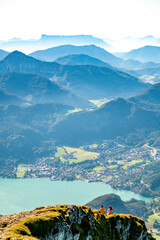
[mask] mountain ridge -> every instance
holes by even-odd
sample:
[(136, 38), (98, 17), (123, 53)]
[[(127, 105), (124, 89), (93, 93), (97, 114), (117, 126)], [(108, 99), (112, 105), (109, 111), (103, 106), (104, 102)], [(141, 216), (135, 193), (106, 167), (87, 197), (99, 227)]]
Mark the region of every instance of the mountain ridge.
[(16, 240), (27, 239), (34, 240), (43, 239), (48, 240), (53, 238), (58, 239), (64, 240), (75, 239), (94, 239), (117, 240), (133, 239), (138, 240), (154, 240), (154, 239), (149, 232), (148, 234), (144, 221), (139, 218), (129, 215), (120, 214), (102, 215), (97, 211), (84, 206), (66, 205), (60, 205), (44, 207), (38, 207), (34, 210), (29, 212), (24, 212), (16, 215), (6, 216), (0, 218), (0, 223), (1, 229), (0, 236), (2, 240)]
[(58, 63), (52, 62), (54, 63), (49, 63), (41, 61), (40, 61), (21, 52), (16, 50), (7, 55), (1, 62), (0, 60), (0, 71), (1, 73), (10, 72), (21, 72), (28, 73), (43, 74), (47, 77), (52, 76), (51, 74), (48, 74), (48, 68), (50, 71), (50, 73), (55, 72), (60, 65)]
[[(126, 138), (128, 134), (138, 131), (142, 129), (147, 129), (151, 132), (160, 129), (159, 108), (153, 108), (155, 103), (153, 102), (153, 106), (148, 106), (148, 101), (144, 102), (139, 100), (135, 98), (127, 99), (118, 98), (115, 100), (111, 101), (92, 111), (82, 112), (76, 113), (73, 115), (68, 116), (64, 119), (59, 124), (55, 126), (55, 133), (58, 132), (56, 135), (57, 142), (62, 144), (79, 145), (88, 143), (92, 143), (105, 139), (114, 139), (119, 136), (125, 138)], [(158, 93), (159, 93), (159, 85), (160, 84), (156, 85)], [(64, 129), (62, 134), (61, 129)], [(63, 134), (63, 140), (61, 139)], [(73, 143), (72, 139), (75, 139)]]
[(61, 57), (56, 59), (55, 62), (56, 62), (63, 65), (93, 65), (103, 67), (112, 68), (112, 66), (96, 58), (91, 57), (85, 54), (70, 54), (72, 55), (68, 55), (65, 57)]
[(15, 94), (21, 98), (23, 98), (24, 101), (32, 103), (36, 103), (51, 102), (56, 101), (60, 103), (64, 103), (70, 105), (78, 107), (91, 107), (92, 105), (90, 102), (82, 98), (75, 95), (59, 86), (55, 83), (51, 81), (47, 78), (43, 76), (30, 73), (20, 73), (10, 72), (8, 73), (4, 73), (0, 74), (0, 88), (10, 94)]
[(37, 59), (50, 62), (55, 61), (57, 58), (66, 56), (70, 54), (85, 54), (95, 58), (101, 59), (99, 60), (109, 63), (110, 65), (117, 66), (123, 62), (123, 60), (113, 55), (107, 51), (102, 48), (98, 47), (94, 45), (77, 46), (71, 45), (61, 45), (61, 46), (49, 48), (45, 50), (40, 50), (29, 54), (29, 56), (35, 57)]
[(3, 73), (12, 72), (31, 73), (35, 74), (42, 75), (51, 79), (62, 87), (66, 87), (69, 91), (73, 91), (73, 93), (88, 99), (88, 97), (96, 99), (101, 98), (116, 97), (120, 96), (123, 97), (127, 97), (132, 96), (139, 92), (148, 86), (137, 79), (126, 73), (111, 68), (94, 66), (86, 65), (79, 65), (73, 66), (63, 65), (53, 62), (45, 62), (35, 59), (20, 52), (16, 51), (11, 53), (4, 59), (0, 63), (0, 72)]
[(59, 85), (70, 90), (74, 93), (90, 100), (93, 99), (101, 99), (103, 98), (112, 99), (116, 97), (128, 97), (136, 95), (149, 86), (149, 85), (145, 84), (136, 78), (130, 75), (112, 68), (101, 67), (95, 66), (91, 66), (87, 65), (87, 66), (82, 65), (70, 66), (64, 65), (51, 79)]
[(151, 86), (147, 89), (145, 90), (141, 93), (136, 96), (129, 99), (131, 101), (132, 101), (137, 104), (142, 105), (143, 105), (143, 107), (153, 110), (154, 108), (156, 110), (160, 109), (160, 94), (159, 96), (160, 90), (160, 83), (157, 83)]
[(82, 45), (91, 44), (95, 44), (95, 45), (107, 48), (107, 49), (112, 47), (107, 43), (107, 42), (100, 38), (90, 35), (50, 35), (42, 34), (40, 38), (39, 39), (35, 39), (23, 40), (19, 38), (14, 38), (7, 41), (1, 41), (0, 44), (0, 48), (1, 48), (7, 51), (12, 51), (16, 50), (23, 51), (26, 53), (32, 52), (38, 50), (45, 49), (50, 47), (57, 46), (64, 44), (72, 44), (79, 45), (84, 44)]
[(147, 62), (151, 62), (160, 63), (160, 48), (159, 46), (155, 46), (147, 45), (146, 46), (136, 49), (132, 50), (129, 52), (125, 53), (121, 56), (124, 60), (131, 59), (137, 60), (144, 63)]
[(0, 105), (7, 105), (14, 104), (21, 105), (23, 103), (22, 99), (21, 99), (14, 95), (8, 94), (1, 90), (0, 91)]

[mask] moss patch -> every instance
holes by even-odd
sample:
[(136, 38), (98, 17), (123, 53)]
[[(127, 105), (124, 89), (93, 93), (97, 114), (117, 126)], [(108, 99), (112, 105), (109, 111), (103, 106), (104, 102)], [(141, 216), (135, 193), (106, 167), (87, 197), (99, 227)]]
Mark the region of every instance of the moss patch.
[[(68, 233), (73, 239), (76, 234), (79, 234), (79, 240), (86, 240), (89, 234), (93, 240), (103, 239), (108, 240), (119, 240), (123, 239), (123, 233), (128, 229), (129, 239), (138, 239), (142, 232), (147, 232), (144, 221), (139, 218), (131, 216), (132, 215), (118, 214), (106, 215), (100, 214), (97, 210), (93, 210), (88, 207), (84, 206), (64, 205), (55, 205), (57, 206), (45, 207), (40, 207), (31, 212), (23, 218), (19, 220), (16, 224), (12, 223), (9, 227), (7, 226), (5, 230), (5, 234), (3, 240), (19, 240), (23, 239), (34, 240), (42, 239), (52, 232), (52, 235), (57, 234), (62, 230), (58, 227), (63, 226)], [(25, 216), (25, 213), (22, 214)], [(153, 239), (152, 237), (149, 239)]]

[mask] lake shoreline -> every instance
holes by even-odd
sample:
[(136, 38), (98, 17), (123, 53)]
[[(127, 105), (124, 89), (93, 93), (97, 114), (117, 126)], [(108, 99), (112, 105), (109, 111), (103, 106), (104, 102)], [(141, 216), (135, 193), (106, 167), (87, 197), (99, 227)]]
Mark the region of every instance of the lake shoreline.
[(150, 199), (150, 201), (154, 201), (152, 200), (154, 199), (148, 196), (145, 196), (141, 195), (137, 192), (132, 190), (125, 189), (125, 188), (113, 187), (112, 184), (109, 183), (112, 181), (106, 182), (100, 180), (94, 181), (85, 179), (83, 180), (58, 180), (47, 177), (46, 178), (44, 177), (36, 177), (28, 178), (24, 177), (18, 178), (19, 177), (15, 178), (8, 178), (0, 177), (0, 178), (5, 179), (13, 179), (17, 180), (24, 179), (44, 179), (54, 182), (80, 182), (95, 183), (102, 183), (110, 186), (113, 190), (122, 191), (126, 191), (131, 192), (140, 196), (141, 197), (148, 199)]
[(21, 179), (4, 179), (0, 178), (0, 203), (1, 201), (0, 210), (0, 214), (7, 215), (16, 213), (24, 211), (28, 211), (34, 209), (39, 206), (44, 206), (60, 204), (83, 205), (97, 197), (107, 194), (111, 194), (112, 193), (120, 196), (123, 201), (127, 201), (133, 198), (147, 202), (145, 203), (152, 201), (152, 199), (143, 197), (139, 195), (129, 191), (112, 189), (110, 185), (100, 182), (93, 182), (89, 183), (84, 181), (51, 181), (47, 179), (43, 178)]

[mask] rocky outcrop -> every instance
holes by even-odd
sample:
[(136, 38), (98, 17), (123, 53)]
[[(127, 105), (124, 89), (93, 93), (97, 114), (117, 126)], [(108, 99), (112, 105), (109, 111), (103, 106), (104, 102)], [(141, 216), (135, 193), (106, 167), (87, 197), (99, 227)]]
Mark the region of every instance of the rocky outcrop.
[(19, 214), (1, 217), (0, 220), (0, 239), (5, 240), (50, 240), (118, 240), (152, 240), (154, 239), (147, 231), (144, 221), (138, 218), (131, 215), (117, 214), (108, 215), (110, 216), (100, 214), (97, 210), (92, 210), (91, 208), (83, 206), (63, 205), (55, 205), (57, 206), (41, 207), (35, 209), (35, 210), (28, 212), (23, 212)]

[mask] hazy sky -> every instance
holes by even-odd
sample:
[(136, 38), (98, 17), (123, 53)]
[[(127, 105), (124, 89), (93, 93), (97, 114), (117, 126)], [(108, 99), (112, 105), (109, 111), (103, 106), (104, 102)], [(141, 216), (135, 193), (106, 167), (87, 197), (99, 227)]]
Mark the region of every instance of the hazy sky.
[(33, 38), (39, 38), (41, 34), (60, 35), (90, 34), (98, 37), (107, 38), (120, 38), (128, 36), (136, 37), (139, 36), (151, 35), (160, 36), (159, 28), (160, 20), (160, 0), (0, 0), (0, 39), (5, 40), (17, 37), (24, 39)]

